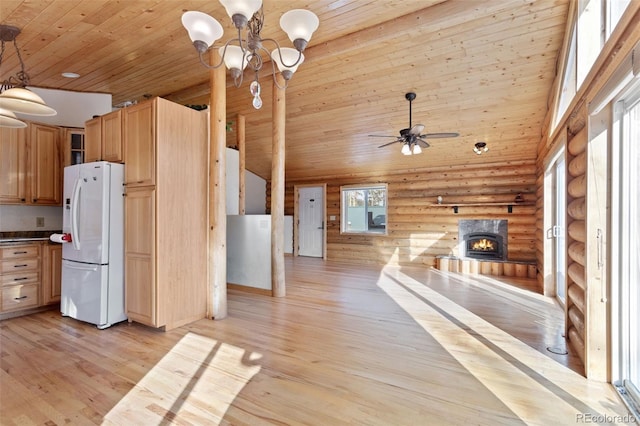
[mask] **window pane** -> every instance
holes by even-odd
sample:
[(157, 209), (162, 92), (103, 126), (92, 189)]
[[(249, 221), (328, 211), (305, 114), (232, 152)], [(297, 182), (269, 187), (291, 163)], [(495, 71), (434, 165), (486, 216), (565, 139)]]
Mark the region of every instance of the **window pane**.
[(343, 233), (380, 233), (384, 234), (386, 230), (386, 187), (363, 187), (359, 188), (348, 188), (342, 189), (342, 207), (341, 228)]

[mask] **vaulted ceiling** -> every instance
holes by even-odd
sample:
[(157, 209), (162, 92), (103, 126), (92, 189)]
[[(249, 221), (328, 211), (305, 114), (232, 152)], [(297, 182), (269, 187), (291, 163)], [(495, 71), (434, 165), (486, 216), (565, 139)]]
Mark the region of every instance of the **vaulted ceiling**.
[[(558, 56), (563, 41), (570, 0), (315, 0), (264, 0), (265, 24), (262, 37), (275, 39), (283, 46), (291, 45), (278, 23), (281, 15), (292, 8), (306, 8), (317, 14), (321, 24), (304, 53), (306, 58), (287, 87), (286, 172), (287, 179), (411, 170), (439, 166), (456, 166), (475, 163), (534, 160), (549, 103)], [(217, 18), (225, 27), (224, 41), (234, 34), (230, 20), (218, 1), (104, 0), (1, 0), (0, 23), (21, 27), (18, 43), (33, 86), (78, 91), (112, 93), (114, 105), (158, 95), (183, 104), (207, 104), (209, 95), (209, 72), (201, 66), (180, 19), (185, 10), (200, 10)], [(261, 74), (264, 105), (260, 111), (252, 108), (248, 85), (252, 77), (248, 72), (243, 86), (236, 89), (228, 78), (227, 117), (232, 124), (226, 144), (235, 145), (235, 117), (241, 113), (246, 119), (247, 168), (268, 180), (271, 160), (271, 67), (268, 63)], [(409, 105), (404, 95), (411, 90), (418, 95), (413, 104), (413, 124), (424, 124), (427, 132), (460, 132), (458, 138), (429, 140), (432, 146), (419, 155), (405, 156), (400, 153), (401, 143), (378, 149), (378, 145), (394, 140), (367, 136), (371, 134), (395, 136), (409, 124)], [(14, 50), (8, 48), (2, 61), (1, 79), (16, 72), (19, 67)], [(486, 141), (491, 151), (479, 156), (471, 151), (476, 141)], [(75, 72), (81, 75), (76, 79), (62, 78), (61, 72)]]

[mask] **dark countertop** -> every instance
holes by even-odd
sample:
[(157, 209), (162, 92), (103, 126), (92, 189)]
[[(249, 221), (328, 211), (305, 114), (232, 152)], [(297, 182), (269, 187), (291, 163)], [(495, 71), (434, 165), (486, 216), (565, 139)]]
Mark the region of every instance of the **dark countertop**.
[(55, 230), (49, 230), (47, 231), (16, 231), (0, 232), (0, 243), (8, 243), (27, 242), (44, 241), (48, 241), (51, 234), (57, 233), (61, 233), (61, 231)]

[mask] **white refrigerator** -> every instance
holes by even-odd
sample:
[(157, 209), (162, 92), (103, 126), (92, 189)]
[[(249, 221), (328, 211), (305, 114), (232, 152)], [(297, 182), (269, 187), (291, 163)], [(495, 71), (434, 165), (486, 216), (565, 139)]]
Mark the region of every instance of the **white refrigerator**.
[(103, 329), (126, 319), (124, 300), (124, 200), (123, 192), (124, 165), (106, 162), (94, 162), (69, 166), (64, 169), (63, 232), (72, 240), (63, 244), (62, 267), (61, 308), (62, 315), (97, 325), (98, 328)]

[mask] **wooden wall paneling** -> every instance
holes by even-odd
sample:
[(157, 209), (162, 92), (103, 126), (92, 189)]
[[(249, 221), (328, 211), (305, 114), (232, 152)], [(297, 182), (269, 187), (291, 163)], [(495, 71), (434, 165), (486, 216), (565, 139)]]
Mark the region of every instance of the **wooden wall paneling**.
[[(484, 166), (438, 169), (414, 170), (409, 175), (396, 173), (369, 175), (359, 174), (326, 178), (326, 215), (336, 216), (336, 221), (327, 221), (327, 258), (352, 263), (436, 266), (436, 257), (441, 256), (455, 256), (458, 252), (458, 221), (462, 219), (504, 219), (508, 221), (509, 240), (508, 255), (510, 259), (532, 262), (536, 262), (536, 217), (537, 207), (533, 205), (517, 206), (514, 201), (513, 213), (509, 214), (506, 205), (494, 205), (490, 203), (506, 203), (514, 200), (517, 193), (522, 192), (525, 200), (535, 200), (536, 178), (535, 162), (514, 165), (509, 163), (491, 163)], [(340, 185), (368, 183), (388, 183), (388, 235), (381, 236), (340, 234)], [(294, 185), (313, 184), (313, 180), (290, 180), (285, 185), (285, 214), (294, 214)], [(472, 206), (461, 206), (457, 215), (451, 207), (437, 205), (436, 197), (442, 195), (446, 202), (479, 204)], [(519, 271), (523, 275), (529, 275), (528, 267)]]

